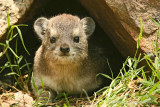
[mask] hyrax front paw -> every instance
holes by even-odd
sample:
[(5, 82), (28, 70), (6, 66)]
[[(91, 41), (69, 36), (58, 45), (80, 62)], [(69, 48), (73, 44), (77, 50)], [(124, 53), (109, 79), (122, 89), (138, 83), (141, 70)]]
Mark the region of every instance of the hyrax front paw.
[(56, 96), (56, 93), (55, 93), (50, 90), (48, 90), (44, 89), (46, 90), (41, 89), (37, 91), (39, 91), (38, 95), (39, 94), (37, 97), (38, 104), (39, 103), (43, 103), (44, 104), (48, 103), (52, 103), (53, 98), (57, 97)]

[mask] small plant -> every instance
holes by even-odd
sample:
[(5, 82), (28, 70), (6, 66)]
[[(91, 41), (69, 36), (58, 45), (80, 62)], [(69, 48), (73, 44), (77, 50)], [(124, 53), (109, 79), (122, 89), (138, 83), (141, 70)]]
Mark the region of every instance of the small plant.
[[(128, 57), (124, 63), (122, 68), (120, 71), (119, 75), (114, 79), (112, 81), (109, 87), (105, 87), (107, 88), (103, 91), (96, 92), (101, 95), (97, 97), (99, 98), (93, 100), (95, 106), (96, 105), (99, 107), (103, 106), (112, 107), (117, 106), (115, 107), (123, 106), (127, 107), (134, 106), (146, 106), (155, 105), (160, 106), (160, 49), (158, 46), (158, 40), (160, 33), (160, 23), (155, 22), (152, 18), (150, 18), (158, 27), (159, 29), (156, 36), (154, 43), (153, 41), (154, 48), (154, 52), (148, 55), (145, 54), (143, 58), (140, 53), (138, 57), (137, 56), (138, 51), (139, 47), (139, 45), (142, 35), (143, 29), (142, 22), (142, 18), (141, 21), (141, 28), (137, 44), (137, 50), (135, 54), (134, 58)], [(141, 61), (145, 61), (144, 60), (146, 61), (151, 70), (151, 74), (148, 78), (146, 75), (147, 71), (144, 70), (145, 66), (138, 68), (137, 67)], [(126, 70), (126, 65), (128, 68), (128, 70)], [(151, 56), (155, 58), (151, 59)]]
[[(0, 58), (5, 55), (7, 60), (7, 61), (4, 65), (0, 67), (0, 73), (5, 72), (6, 68), (9, 68), (10, 70), (11, 71), (4, 76), (6, 76), (13, 75), (15, 80), (16, 80), (15, 85), (16, 86), (18, 86), (25, 91), (27, 91), (27, 85), (29, 81), (30, 77), (29, 79), (28, 77), (26, 81), (22, 80), (24, 79), (24, 75), (23, 77), (22, 72), (24, 72), (24, 68), (27, 68), (27, 70), (26, 70), (30, 76), (31, 72), (31, 70), (29, 66), (31, 64), (29, 63), (24, 59), (22, 55), (19, 55), (17, 54), (18, 40), (20, 38), (22, 44), (27, 53), (29, 54), (29, 53), (25, 46), (22, 35), (21, 30), (18, 28), (22, 26), (28, 26), (23, 24), (17, 25), (12, 25), (11, 27), (10, 23), (9, 14), (7, 18), (8, 26), (8, 32), (6, 36), (6, 39), (5, 43), (0, 43), (1, 49), (3, 49), (1, 53), (0, 51)], [(16, 40), (15, 45), (15, 49), (12, 49), (12, 46), (11, 48), (10, 43), (14, 40)], [(9, 50), (13, 55), (15, 57), (11, 58), (11, 56), (9, 54)], [(24, 62), (26, 63), (22, 65), (22, 60), (26, 61)], [(18, 33), (15, 33), (16, 32)]]

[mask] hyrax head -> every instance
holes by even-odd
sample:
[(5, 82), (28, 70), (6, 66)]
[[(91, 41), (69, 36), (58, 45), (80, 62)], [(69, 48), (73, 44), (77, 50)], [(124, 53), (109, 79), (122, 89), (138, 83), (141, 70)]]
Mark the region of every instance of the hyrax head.
[(76, 16), (74, 16), (67, 14), (63, 14), (50, 18), (52, 19), (48, 19), (43, 17), (37, 19), (34, 24), (34, 29), (35, 31), (42, 41), (42, 46), (44, 49), (44, 55), (46, 59), (58, 64), (64, 64), (75, 63), (78, 61), (85, 59), (88, 55), (88, 43), (87, 38), (93, 33), (95, 28), (95, 24), (93, 20), (91, 18), (87, 17), (81, 19)]

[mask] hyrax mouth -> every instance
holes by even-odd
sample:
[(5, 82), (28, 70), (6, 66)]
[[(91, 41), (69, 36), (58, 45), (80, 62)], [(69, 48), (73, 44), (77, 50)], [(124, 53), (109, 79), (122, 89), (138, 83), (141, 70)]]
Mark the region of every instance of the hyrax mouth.
[(58, 56), (63, 57), (69, 57), (71, 55), (68, 53), (62, 53)]

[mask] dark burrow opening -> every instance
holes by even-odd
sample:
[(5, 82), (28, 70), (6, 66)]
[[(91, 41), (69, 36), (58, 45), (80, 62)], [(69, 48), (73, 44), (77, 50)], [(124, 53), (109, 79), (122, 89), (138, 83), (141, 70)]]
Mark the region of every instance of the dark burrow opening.
[(112, 70), (115, 74), (115, 75), (119, 72), (121, 67), (123, 63), (123, 58), (122, 56), (115, 47), (112, 42), (107, 35), (98, 24), (96, 21), (87, 11), (80, 3), (78, 0), (66, 0), (68, 1), (60, 0), (45, 0), (45, 3), (44, 1), (36, 0), (32, 7), (30, 8), (36, 8), (33, 12), (31, 9), (25, 17), (32, 17), (32, 18), (26, 21), (22, 20), (24, 21), (20, 22), (28, 25), (28, 27), (24, 27), (22, 28), (22, 32), (25, 44), (31, 55), (29, 57), (26, 53), (22, 48), (20, 44), (19, 50), (20, 54), (24, 55), (24, 56), (27, 60), (29, 62), (33, 63), (33, 59), (35, 54), (36, 49), (37, 50), (41, 43), (41, 41), (36, 35), (33, 29), (33, 24), (36, 19), (40, 17), (45, 17), (49, 18), (55, 16), (59, 14), (68, 13), (70, 14), (79, 16), (81, 18), (88, 16), (88, 17), (92, 17), (96, 23), (96, 26), (95, 31), (91, 37), (89, 39), (89, 44), (94, 44), (99, 47), (103, 49), (105, 52), (105, 56), (108, 60), (109, 64), (110, 65)]
[[(88, 16), (86, 17), (92, 17), (96, 23), (96, 27), (94, 32), (92, 36), (89, 39), (89, 45), (92, 44), (93, 44), (101, 48), (105, 52), (105, 56), (101, 56), (104, 57), (108, 60), (110, 67), (115, 77), (118, 74), (122, 66), (123, 62), (124, 61), (122, 56), (118, 50), (115, 47), (112, 42), (107, 35), (103, 30), (98, 24), (96, 21), (87, 11), (80, 3), (78, 0), (35, 0), (31, 8), (27, 13), (24, 18), (21, 19), (19, 23), (20, 24), (26, 24), (29, 26), (27, 27), (20, 27), (23, 35), (24, 42), (26, 47), (30, 53), (30, 55), (27, 54), (22, 45), (20, 41), (19, 40), (18, 51), (18, 55), (23, 55), (24, 57), (27, 61), (28, 62), (32, 63), (30, 66), (32, 67), (35, 54), (36, 51), (41, 44), (41, 40), (39, 39), (35, 33), (33, 28), (33, 24), (36, 19), (40, 17), (45, 17), (49, 18), (55, 16), (59, 14), (66, 13), (79, 16), (81, 18)], [(107, 71), (107, 72), (111, 72), (111, 71)]]

